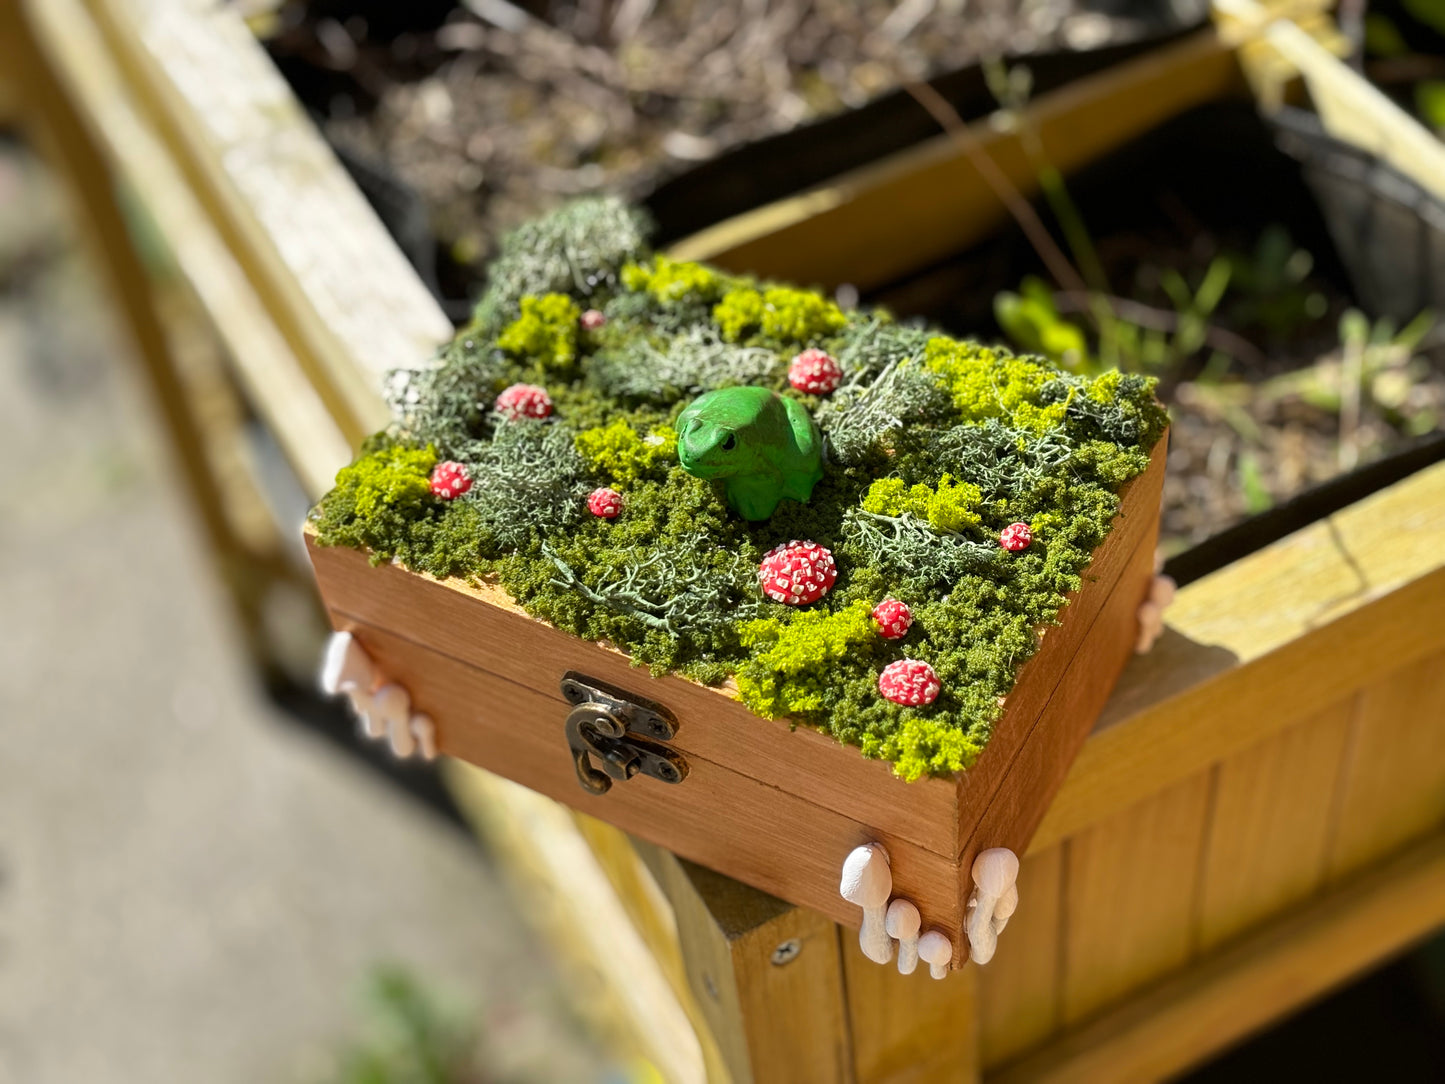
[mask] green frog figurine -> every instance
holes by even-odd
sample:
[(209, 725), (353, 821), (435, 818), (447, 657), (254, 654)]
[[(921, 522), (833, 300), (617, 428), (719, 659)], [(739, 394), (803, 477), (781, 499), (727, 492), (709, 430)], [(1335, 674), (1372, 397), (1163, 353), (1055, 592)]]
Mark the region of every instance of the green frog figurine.
[(806, 408), (799, 402), (760, 387), (730, 387), (706, 393), (688, 406), (677, 419), (679, 460), (684, 469), (700, 479), (723, 479), (729, 505), (743, 518), (752, 522), (769, 519), (784, 496), (805, 503), (823, 474), (821, 433)]

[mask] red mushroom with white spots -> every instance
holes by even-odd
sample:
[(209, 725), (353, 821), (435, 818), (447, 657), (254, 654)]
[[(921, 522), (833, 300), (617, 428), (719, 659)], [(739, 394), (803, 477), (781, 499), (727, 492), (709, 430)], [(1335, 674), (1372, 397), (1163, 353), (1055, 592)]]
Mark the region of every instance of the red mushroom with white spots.
[(759, 582), (765, 595), (774, 600), (790, 605), (807, 605), (821, 598), (833, 587), (837, 577), (836, 563), (830, 550), (814, 542), (794, 540), (776, 547), (766, 553), (759, 566)]
[(443, 500), (453, 500), (463, 495), (471, 489), (473, 482), (465, 466), (457, 461), (444, 461), (436, 464), (430, 475), (430, 491), (436, 497)]
[(497, 412), (510, 420), (517, 420), (522, 418), (543, 419), (551, 415), (553, 408), (552, 400), (544, 388), (536, 385), (518, 383), (508, 387), (497, 398), (494, 408)]
[(1004, 528), (999, 537), (999, 543), (1003, 549), (1013, 552), (1018, 552), (1028, 548), (1033, 541), (1031, 529), (1027, 523), (1017, 522)]
[(614, 519), (621, 514), (623, 507), (623, 498), (621, 494), (610, 488), (603, 487), (594, 490), (587, 498), (587, 505), (590, 512), (595, 516), (606, 519)]
[(892, 640), (904, 638), (912, 625), (912, 616), (909, 607), (901, 601), (889, 598), (882, 601), (872, 610), (872, 618), (878, 633), (882, 638)]
[(888, 664), (879, 675), (878, 683), (879, 693), (892, 702), (906, 706), (920, 706), (932, 703), (941, 691), (941, 684), (932, 666), (922, 660), (902, 659)]
[(801, 352), (793, 358), (789, 371), (789, 382), (795, 389), (811, 394), (827, 394), (837, 389), (842, 379), (842, 369), (838, 362), (823, 350), (811, 348)]

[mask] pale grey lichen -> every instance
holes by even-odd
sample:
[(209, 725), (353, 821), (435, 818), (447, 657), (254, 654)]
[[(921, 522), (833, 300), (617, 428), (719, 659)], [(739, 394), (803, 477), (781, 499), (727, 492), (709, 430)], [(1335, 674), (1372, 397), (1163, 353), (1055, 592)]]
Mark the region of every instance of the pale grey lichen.
[(817, 421), (827, 437), (830, 459), (845, 465), (858, 465), (878, 449), (881, 438), (890, 430), (946, 417), (951, 408), (950, 397), (935, 375), (923, 368), (916, 358), (909, 357), (885, 367), (874, 380), (856, 380), (838, 389), (817, 412)]
[(983, 572), (996, 562), (1001, 551), (996, 543), (982, 542), (957, 535), (938, 532), (927, 523), (908, 514), (888, 516), (853, 507), (844, 514), (844, 535), (851, 549), (871, 565), (931, 585), (951, 582), (966, 574)]
[(590, 487), (584, 480), (586, 466), (574, 448), (572, 432), (560, 426), (528, 419), (498, 422), (492, 440), (469, 442), (460, 457), (474, 480), (463, 500), (475, 507), (488, 534), (506, 547), (524, 546), (535, 533), (562, 530), (575, 524), (585, 512), (585, 496)]
[(644, 213), (615, 197), (577, 199), (546, 216), (524, 224), (502, 239), (497, 258), (489, 265), (488, 286), (475, 312), (474, 327), (485, 334), (494, 334), (518, 316), (521, 297), (563, 292), (583, 301), (598, 291), (614, 286), (623, 264), (646, 256), (649, 225)]
[(574, 590), (595, 604), (634, 617), (648, 627), (675, 637), (684, 633), (702, 642), (732, 629), (736, 623), (760, 616), (764, 606), (755, 588), (756, 578), (753, 566), (735, 560), (709, 561), (706, 557), (717, 549), (715, 543), (700, 532), (681, 545), (652, 551), (639, 560), (603, 569), (602, 575), (589, 584), (553, 548), (544, 543), (541, 550), (555, 567), (554, 586)]
[(714, 329), (695, 325), (660, 346), (650, 339), (639, 339), (623, 350), (604, 351), (593, 358), (590, 379), (606, 394), (637, 402), (667, 404), (717, 388), (763, 382), (782, 368), (781, 356), (766, 348), (740, 346), (723, 341)]

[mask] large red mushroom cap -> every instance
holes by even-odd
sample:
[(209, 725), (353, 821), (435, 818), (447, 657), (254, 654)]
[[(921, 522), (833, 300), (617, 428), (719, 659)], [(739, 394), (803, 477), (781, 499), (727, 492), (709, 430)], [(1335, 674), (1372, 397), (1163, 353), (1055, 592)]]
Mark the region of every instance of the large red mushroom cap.
[(789, 371), (789, 383), (797, 390), (812, 394), (826, 394), (835, 390), (841, 382), (842, 370), (838, 362), (823, 350), (811, 348), (798, 353), (792, 361)]
[(878, 680), (879, 692), (888, 700), (906, 706), (918, 706), (932, 703), (941, 692), (941, 685), (933, 668), (927, 663), (920, 660), (903, 659), (891, 663), (883, 669)]
[(823, 597), (833, 586), (837, 577), (836, 564), (830, 550), (813, 542), (793, 540), (769, 550), (760, 563), (758, 576), (763, 592), (770, 598), (789, 605), (807, 605)]
[(544, 419), (552, 413), (553, 403), (545, 389), (536, 385), (519, 383), (509, 386), (498, 397), (495, 403), (496, 411), (511, 420), (523, 418)]

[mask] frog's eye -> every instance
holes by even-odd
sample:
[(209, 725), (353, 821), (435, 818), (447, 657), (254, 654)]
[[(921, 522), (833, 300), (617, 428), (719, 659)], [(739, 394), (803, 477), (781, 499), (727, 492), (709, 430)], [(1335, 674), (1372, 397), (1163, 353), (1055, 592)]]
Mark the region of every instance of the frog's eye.
[(729, 433), (726, 439), (721, 445), (722, 450), (729, 451), (734, 449), (736, 445), (736, 437), (734, 433)]

